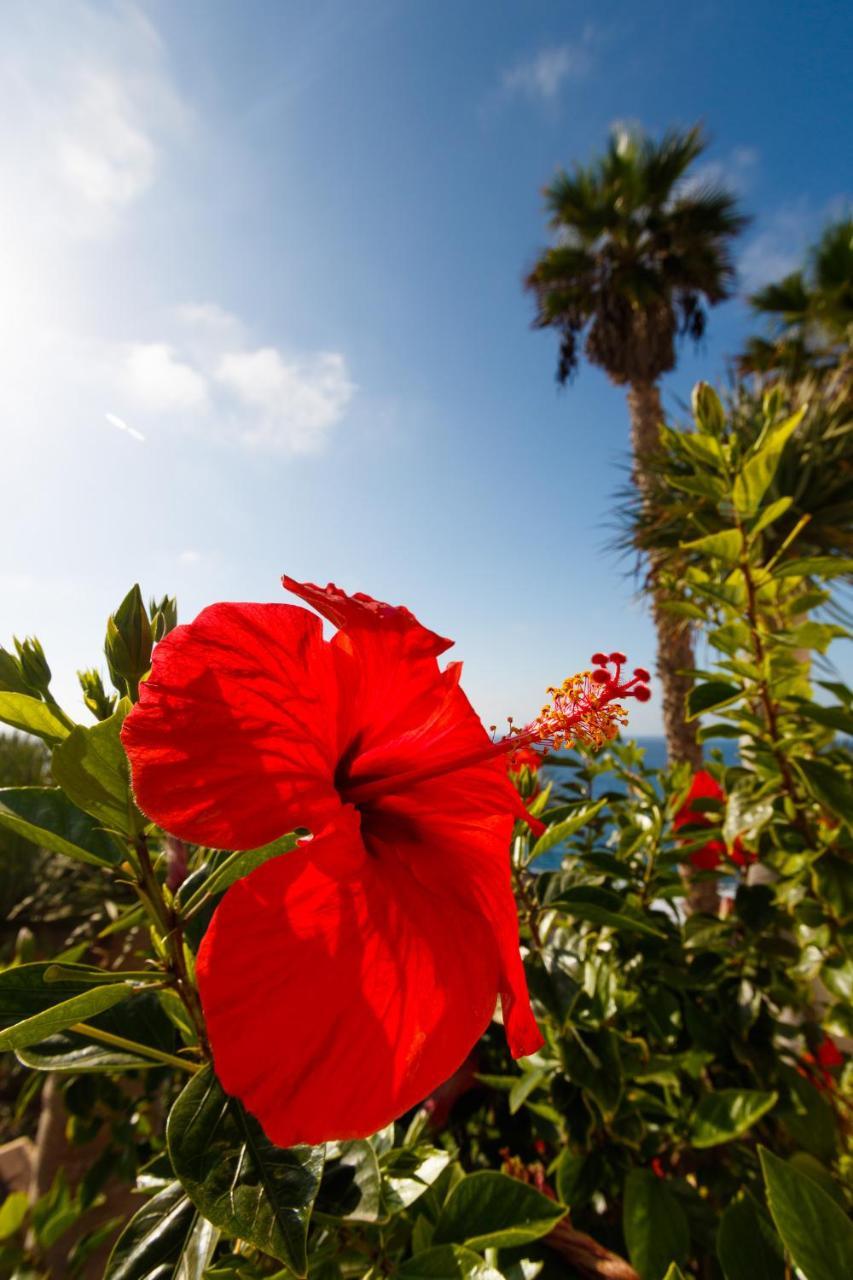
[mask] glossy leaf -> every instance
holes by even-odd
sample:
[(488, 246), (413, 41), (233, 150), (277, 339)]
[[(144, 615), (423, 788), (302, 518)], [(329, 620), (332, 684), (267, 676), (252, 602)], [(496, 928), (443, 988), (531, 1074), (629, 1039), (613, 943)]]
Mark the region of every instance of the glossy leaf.
[(853, 789), (848, 778), (836, 767), (824, 760), (801, 758), (796, 761), (796, 765), (807, 787), (817, 800), (836, 816), (849, 825), (853, 826)]
[(91, 816), (72, 803), (59, 787), (28, 787), (0, 788), (0, 825), (31, 841), (38, 847), (94, 865), (119, 865), (123, 856), (121, 851)]
[(167, 1139), (172, 1165), (191, 1200), (206, 1218), (228, 1235), (244, 1239), (282, 1261), (301, 1277), (307, 1271), (306, 1235), (323, 1168), (323, 1149), (307, 1147), (279, 1148), (270, 1143), (255, 1120), (238, 1101), (225, 1094), (209, 1067), (192, 1078), (175, 1103), (167, 1121)]
[(631, 1262), (643, 1280), (662, 1280), (670, 1263), (680, 1264), (686, 1261), (690, 1243), (689, 1227), (683, 1209), (665, 1181), (648, 1170), (634, 1168), (626, 1179), (623, 1206), (623, 1230)]
[[(80, 1033), (68, 1030), (57, 1033), (17, 1051), (16, 1055), (23, 1064), (37, 1070), (72, 1074), (109, 1072), (123, 1070), (152, 1070), (160, 1066), (157, 1061), (130, 1050), (109, 1045)], [(144, 990), (134, 996), (133, 1002), (120, 1003), (87, 1020), (90, 1025), (141, 1045), (174, 1054), (177, 1049), (175, 1029), (161, 1008), (157, 993)]]
[(800, 410), (784, 422), (772, 429), (766, 436), (757, 452), (742, 465), (733, 486), (734, 503), (739, 513), (748, 518), (755, 514), (763, 497), (775, 476), (785, 444), (802, 419), (804, 410)]
[(198, 888), (188, 897), (183, 895), (182, 903), (185, 914), (189, 914), (206, 898), (222, 892), (231, 885), (271, 859), (295, 848), (297, 843), (297, 836), (292, 832), (272, 842), (255, 850), (235, 852), (228, 856), (219, 866), (203, 879)]
[(812, 1178), (763, 1148), (758, 1148), (766, 1184), (769, 1208), (777, 1229), (796, 1266), (808, 1280), (836, 1280), (853, 1274), (853, 1221)]
[(550, 826), (539, 838), (534, 845), (530, 853), (529, 862), (533, 861), (548, 852), (589, 823), (601, 810), (607, 801), (603, 799), (591, 804), (583, 805), (562, 821)]
[(692, 1145), (697, 1148), (708, 1148), (731, 1140), (744, 1134), (764, 1115), (773, 1108), (778, 1100), (777, 1093), (749, 1090), (725, 1089), (703, 1095), (694, 1114), (692, 1130)]
[(378, 1160), (371, 1144), (365, 1140), (354, 1140), (346, 1142), (326, 1144), (325, 1166), (315, 1204), (315, 1211), (343, 1220), (374, 1222), (382, 1217), (382, 1183)]
[(474, 1249), (522, 1245), (546, 1235), (568, 1210), (525, 1183), (498, 1172), (481, 1171), (466, 1176), (451, 1192), (442, 1209), (433, 1238), (436, 1244), (449, 1243), (465, 1244)]
[(693, 688), (688, 697), (688, 719), (692, 720), (703, 714), (726, 706), (739, 699), (742, 693), (738, 686), (722, 681), (712, 680), (702, 682)]
[(147, 1201), (128, 1222), (115, 1244), (104, 1273), (104, 1280), (201, 1280), (219, 1237), (219, 1231), (203, 1218), (185, 1194), (179, 1182), (174, 1182)]

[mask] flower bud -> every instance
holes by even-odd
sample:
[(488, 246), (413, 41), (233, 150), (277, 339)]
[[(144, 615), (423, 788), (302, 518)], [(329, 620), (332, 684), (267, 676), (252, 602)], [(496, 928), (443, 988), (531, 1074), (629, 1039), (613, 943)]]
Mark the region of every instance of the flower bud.
[(154, 640), (158, 642), (177, 625), (177, 602), (175, 597), (164, 596), (161, 601), (151, 600), (149, 610)]
[(108, 620), (105, 651), (111, 679), (115, 687), (122, 693), (126, 693), (135, 701), (138, 695), (138, 682), (149, 671), (153, 639), (150, 621), (143, 602), (139, 586), (135, 583), (116, 611)]
[(51, 671), (45, 657), (43, 649), (39, 641), (33, 637), (28, 637), (21, 641), (14, 637), (21, 674), (29, 692), (42, 696), (48, 692), (51, 676)]
[(0, 646), (0, 692), (7, 692), (20, 693), (29, 695), (32, 691), (24, 678), (20, 662), (17, 657)]
[(115, 707), (116, 699), (115, 695), (110, 695), (105, 691), (100, 673), (96, 670), (92, 669), (77, 672), (78, 679), (82, 689), (84, 703), (100, 722), (105, 720), (112, 714)]
[(725, 413), (721, 402), (717, 394), (710, 385), (701, 381), (695, 385), (692, 395), (692, 405), (694, 417), (700, 427), (718, 437), (722, 435), (725, 427)]

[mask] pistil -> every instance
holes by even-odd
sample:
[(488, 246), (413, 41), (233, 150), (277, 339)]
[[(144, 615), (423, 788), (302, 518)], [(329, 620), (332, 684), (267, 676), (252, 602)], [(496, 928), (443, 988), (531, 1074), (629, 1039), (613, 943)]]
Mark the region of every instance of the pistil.
[(426, 781), (500, 757), (521, 747), (543, 746), (557, 750), (580, 743), (596, 749), (615, 737), (627, 720), (627, 712), (619, 700), (631, 698), (644, 702), (651, 696), (648, 684), (649, 674), (644, 668), (636, 668), (630, 679), (622, 679), (622, 669), (627, 660), (623, 653), (615, 652), (608, 655), (597, 653), (591, 658), (595, 668), (567, 678), (560, 687), (549, 687), (550, 702), (544, 705), (539, 715), (526, 726), (519, 729), (512, 726), (505, 737), (443, 761), (433, 762), (423, 767), (376, 779), (347, 788), (346, 797), (349, 802), (359, 805), (383, 795), (394, 794)]

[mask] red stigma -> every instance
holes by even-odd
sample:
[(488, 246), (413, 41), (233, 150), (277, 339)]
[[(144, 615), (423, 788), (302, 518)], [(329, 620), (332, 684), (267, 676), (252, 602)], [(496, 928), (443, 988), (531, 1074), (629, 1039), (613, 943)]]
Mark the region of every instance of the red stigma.
[(592, 663), (598, 666), (605, 667), (608, 663), (607, 655), (601, 652), (597, 652), (592, 655), (591, 660)]

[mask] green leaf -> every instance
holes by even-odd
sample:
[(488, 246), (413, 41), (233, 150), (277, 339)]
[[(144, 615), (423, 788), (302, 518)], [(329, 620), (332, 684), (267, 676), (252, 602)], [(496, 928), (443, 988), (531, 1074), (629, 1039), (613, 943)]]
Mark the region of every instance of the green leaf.
[(780, 1244), (768, 1219), (750, 1195), (746, 1194), (729, 1204), (721, 1218), (716, 1240), (717, 1254), (726, 1280), (784, 1280), (785, 1270)]
[(0, 691), (0, 720), (14, 729), (35, 735), (52, 744), (62, 742), (69, 734), (69, 727), (50, 706), (38, 699), (22, 693)]
[(130, 787), (128, 763), (119, 735), (123, 721), (131, 707), (129, 699), (123, 699), (112, 716), (90, 728), (79, 726), (53, 751), (52, 770), (54, 778), (73, 802), (107, 826), (124, 834), (137, 835), (145, 824), (134, 805)]
[(128, 1222), (115, 1244), (104, 1272), (104, 1280), (201, 1280), (215, 1248), (219, 1235), (219, 1231), (202, 1217), (176, 1181), (147, 1201)]
[(528, 1185), (499, 1172), (479, 1171), (467, 1176), (452, 1190), (443, 1207), (433, 1237), (434, 1243), (461, 1243), (475, 1249), (509, 1247), (526, 1244), (548, 1233), (568, 1210)]
[(0, 1241), (7, 1239), (18, 1231), (26, 1217), (29, 1207), (29, 1197), (25, 1191), (16, 1191), (6, 1196), (0, 1209)]
[(740, 514), (748, 518), (755, 514), (776, 473), (781, 455), (787, 440), (802, 420), (804, 410), (799, 410), (784, 422), (769, 432), (757, 452), (742, 465), (733, 485), (733, 497), (735, 505)]
[(388, 1212), (392, 1214), (408, 1207), (421, 1197), (439, 1178), (450, 1162), (449, 1152), (423, 1142), (412, 1148), (396, 1148), (386, 1153), (382, 1158), (383, 1202)]
[(822, 557), (806, 557), (783, 560), (774, 568), (772, 574), (773, 578), (800, 577), (829, 578), (836, 576), (845, 576), (853, 572), (853, 559), (840, 557), (824, 556)]
[(768, 527), (788, 511), (793, 504), (793, 499), (789, 497), (783, 497), (770, 504), (764, 511), (759, 513), (750, 530), (750, 537), (754, 537)]
[(71, 803), (60, 788), (28, 786), (0, 788), (0, 825), (31, 841), (38, 847), (94, 865), (118, 865), (124, 856), (97, 823), (86, 813)]
[(500, 1273), (486, 1263), (480, 1255), (460, 1245), (448, 1244), (426, 1250), (395, 1269), (395, 1274), (402, 1280), (502, 1280)]
[(0, 1032), (0, 1051), (17, 1050), (36, 1043), (57, 1032), (63, 1030), (96, 1014), (129, 997), (134, 990), (131, 984), (122, 982), (111, 985), (95, 987), (61, 1002)]
[(535, 843), (529, 857), (529, 863), (546, 853), (586, 825), (600, 812), (606, 802), (604, 798), (594, 803), (583, 805), (564, 820), (549, 827)]
[(796, 1266), (808, 1280), (836, 1280), (853, 1274), (853, 1222), (812, 1178), (760, 1147), (759, 1153), (767, 1190), (769, 1208), (777, 1229)]
[(824, 760), (816, 759), (798, 758), (794, 763), (810, 793), (828, 810), (847, 824), (853, 826), (853, 788), (840, 770)]
[(622, 932), (636, 933), (661, 938), (666, 935), (624, 904), (619, 895), (609, 890), (593, 886), (578, 886), (577, 888), (566, 890), (546, 905), (562, 910), (573, 917), (606, 927), (610, 927)]
[(673, 1261), (668, 1269), (663, 1279), (664, 1280), (685, 1280), (684, 1274), (677, 1265)]
[(734, 564), (738, 562), (743, 548), (743, 537), (740, 531), (736, 529), (731, 529), (706, 535), (696, 539), (679, 543), (682, 549), (692, 551), (703, 557), (710, 556), (717, 558), (728, 564)]
[[(156, 1069), (159, 1064), (150, 1058), (123, 1048), (109, 1045), (80, 1033), (68, 1030), (57, 1033), (17, 1051), (16, 1056), (23, 1064), (36, 1070), (74, 1074)], [(174, 1027), (162, 1009), (156, 991), (144, 990), (135, 995), (132, 1001), (119, 1003), (86, 1020), (91, 1026), (139, 1044), (168, 1053), (175, 1053), (177, 1037)]]
[(695, 1148), (707, 1148), (730, 1141), (746, 1132), (764, 1115), (773, 1108), (778, 1100), (777, 1093), (752, 1090), (725, 1089), (703, 1095), (694, 1113), (692, 1131), (692, 1143)]
[(307, 1268), (306, 1239), (309, 1220), (320, 1183), (324, 1153), (322, 1147), (277, 1148), (267, 1139), (257, 1121), (235, 1100), (224, 1093), (210, 1068), (206, 1068), (192, 1078), (175, 1103), (167, 1120), (167, 1142), (172, 1164), (189, 1197), (206, 1218), (230, 1236), (240, 1237), (288, 1265), (298, 1276), (304, 1276)]
[(688, 720), (692, 720), (705, 713), (728, 705), (740, 698), (742, 691), (739, 687), (724, 681), (712, 680), (700, 683), (691, 690), (687, 700)]
[(295, 848), (299, 837), (294, 833), (289, 833), (268, 844), (252, 850), (235, 852), (231, 854), (206, 878), (200, 886), (182, 905), (185, 914), (189, 914), (207, 897), (222, 892), (231, 885), (271, 859)]
[(315, 1212), (332, 1216), (336, 1219), (369, 1222), (376, 1222), (382, 1217), (381, 1178), (377, 1156), (369, 1141), (353, 1140), (348, 1142), (326, 1144), (325, 1162), (321, 1181), (315, 1204)]
[(623, 1230), (631, 1262), (643, 1280), (661, 1280), (671, 1261), (680, 1264), (686, 1261), (690, 1244), (690, 1233), (687, 1219), (678, 1201), (663, 1179), (658, 1178), (652, 1171), (634, 1168), (626, 1177), (623, 1207)]

